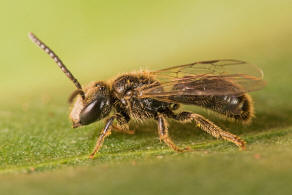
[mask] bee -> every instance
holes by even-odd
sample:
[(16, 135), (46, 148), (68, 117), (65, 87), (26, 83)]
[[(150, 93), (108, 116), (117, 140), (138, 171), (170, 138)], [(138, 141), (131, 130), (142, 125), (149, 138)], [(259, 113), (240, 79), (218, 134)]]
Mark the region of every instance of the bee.
[(223, 130), (212, 122), (199, 114), (187, 111), (179, 111), (180, 104), (195, 105), (213, 111), (226, 118), (244, 123), (249, 123), (254, 116), (254, 108), (252, 99), (248, 94), (248, 92), (261, 89), (265, 84), (263, 77), (263, 72), (256, 66), (240, 60), (228, 59), (201, 61), (183, 65), (175, 66), (156, 71), (142, 71), (122, 74), (108, 82), (104, 81), (93, 81), (83, 87), (68, 69), (61, 60), (46, 44), (36, 37), (33, 33), (29, 33), (29, 38), (52, 58), (69, 79), (73, 82), (77, 89), (70, 96), (69, 101), (72, 105), (71, 111), (69, 116), (72, 121), (74, 128), (90, 124), (100, 120), (105, 119), (105, 125), (98, 138), (93, 151), (90, 155), (92, 159), (103, 145), (105, 138), (109, 136), (113, 130), (131, 134), (135, 132), (130, 130), (128, 124), (131, 119), (142, 122), (148, 119), (154, 119), (158, 125), (158, 132), (160, 140), (177, 152), (182, 152), (190, 149), (189, 147), (181, 148), (174, 143), (169, 136), (167, 119), (173, 119), (182, 123), (194, 123), (195, 126), (215, 137), (232, 142), (241, 149), (245, 149), (246, 142), (239, 137), (227, 131)]

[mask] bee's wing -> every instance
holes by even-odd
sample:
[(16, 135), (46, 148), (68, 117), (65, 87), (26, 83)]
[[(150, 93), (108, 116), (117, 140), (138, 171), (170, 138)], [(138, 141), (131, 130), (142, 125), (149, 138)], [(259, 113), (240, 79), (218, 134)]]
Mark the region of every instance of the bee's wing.
[(190, 95), (241, 95), (248, 92), (257, 90), (265, 86), (265, 82), (263, 80), (263, 72), (256, 66), (243, 61), (231, 59), (221, 59), (223, 60), (202, 61), (184, 65), (175, 66), (149, 73), (158, 81), (150, 85), (137, 89), (140, 98), (144, 98), (149, 97), (161, 99), (169, 96)]

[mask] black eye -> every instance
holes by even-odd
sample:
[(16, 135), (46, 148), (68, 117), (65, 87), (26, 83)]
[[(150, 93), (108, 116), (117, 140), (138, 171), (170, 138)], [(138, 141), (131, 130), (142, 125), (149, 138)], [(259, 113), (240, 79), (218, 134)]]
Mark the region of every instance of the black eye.
[(95, 101), (94, 101), (88, 105), (81, 111), (80, 116), (80, 123), (83, 125), (89, 124), (95, 121), (96, 120), (97, 120), (99, 114), (100, 116), (99, 108), (98, 110), (99, 104), (97, 100)]
[(107, 99), (103, 96), (98, 96), (95, 100), (90, 103), (85, 107), (83, 109), (80, 114), (80, 122), (82, 125), (86, 125), (101, 119), (108, 115), (111, 109), (111, 105), (109, 104), (109, 100)]

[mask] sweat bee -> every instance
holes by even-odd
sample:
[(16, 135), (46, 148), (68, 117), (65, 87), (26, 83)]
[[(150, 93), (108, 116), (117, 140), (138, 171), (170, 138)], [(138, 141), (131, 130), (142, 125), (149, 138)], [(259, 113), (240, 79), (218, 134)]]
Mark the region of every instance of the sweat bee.
[(104, 139), (110, 135), (112, 130), (115, 130), (131, 134), (135, 132), (130, 130), (128, 124), (131, 119), (138, 121), (144, 121), (147, 119), (153, 119), (157, 121), (159, 138), (175, 151), (182, 152), (189, 149), (176, 146), (169, 136), (167, 118), (173, 119), (183, 123), (194, 123), (199, 128), (213, 136), (219, 138), (232, 142), (241, 149), (245, 149), (245, 141), (239, 137), (229, 132), (223, 130), (212, 122), (204, 117), (198, 114), (186, 111), (178, 111), (180, 104), (195, 105), (208, 109), (220, 114), (226, 118), (245, 123), (249, 123), (254, 116), (254, 109), (252, 99), (247, 93), (253, 91), (261, 89), (265, 84), (262, 71), (254, 65), (248, 63), (244, 61), (232, 59), (226, 59), (205, 61), (201, 61), (183, 65), (175, 66), (152, 72), (148, 71), (142, 71), (122, 74), (110, 81), (93, 81), (83, 87), (63, 63), (59, 57), (43, 42), (32, 33), (29, 33), (29, 37), (33, 42), (47, 53), (57, 64), (69, 79), (73, 82), (77, 89), (70, 95), (69, 102), (73, 105), (69, 116), (73, 123), (73, 128), (90, 124), (105, 118), (105, 126), (97, 140), (96, 145), (89, 158), (93, 158), (103, 145)]

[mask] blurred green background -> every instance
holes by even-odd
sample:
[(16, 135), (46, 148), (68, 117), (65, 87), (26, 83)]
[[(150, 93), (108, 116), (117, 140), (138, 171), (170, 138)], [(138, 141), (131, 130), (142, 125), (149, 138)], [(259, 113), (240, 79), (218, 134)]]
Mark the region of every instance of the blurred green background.
[[(287, 193), (292, 188), (289, 184), (292, 178), (292, 107), (291, 98), (292, 68), (291, 64), (292, 44), (292, 2), (288, 0), (270, 1), (261, 0), (257, 1), (201, 1), (195, 0), (173, 1), (155, 1), (151, 0), (143, 1), (76, 1), (29, 1), (18, 1), (2, 2), (0, 9), (1, 26), (0, 37), (0, 88), (2, 92), (0, 99), (0, 184), (1, 194), (64, 193), (76, 194), (97, 192), (114, 194), (132, 193), (189, 194), (193, 192), (201, 193), (234, 194), (260, 194)], [(95, 80), (104, 80), (112, 78), (118, 73), (142, 69), (154, 70), (195, 61), (228, 58), (245, 60), (256, 64), (263, 69), (268, 84), (263, 90), (252, 93), (255, 101), (257, 117), (252, 125), (244, 126), (223, 121), (199, 109), (188, 107), (187, 109), (200, 112), (224, 128), (246, 139), (248, 143), (248, 150), (240, 153), (234, 145), (213, 138), (196, 129), (191, 125), (182, 125), (171, 122), (170, 135), (179, 146), (191, 145), (195, 152), (175, 154), (157, 139), (155, 123), (151, 122), (144, 125), (130, 124), (139, 131), (134, 136), (115, 133), (105, 142), (105, 146), (95, 160), (88, 160), (87, 157), (104, 122), (99, 122), (76, 130), (71, 129), (71, 124), (67, 117), (68, 111), (67, 99), (74, 87), (48, 56), (31, 42), (27, 36), (28, 32), (33, 32), (56, 52), (82, 84)]]

